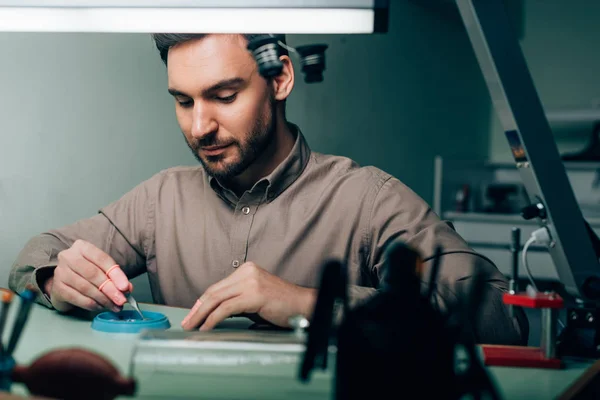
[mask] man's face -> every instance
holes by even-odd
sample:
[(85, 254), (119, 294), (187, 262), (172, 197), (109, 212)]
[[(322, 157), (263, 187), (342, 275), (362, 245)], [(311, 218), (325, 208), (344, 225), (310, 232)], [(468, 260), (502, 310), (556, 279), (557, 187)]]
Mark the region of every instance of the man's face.
[(175, 98), (177, 120), (190, 148), (209, 174), (217, 178), (226, 180), (241, 174), (264, 150), (274, 134), (275, 124), (275, 101), (267, 81), (259, 75), (257, 66), (251, 54), (246, 48), (246, 41), (242, 36), (232, 35), (209, 35), (203, 38), (182, 43), (170, 49), (167, 62), (169, 91)]

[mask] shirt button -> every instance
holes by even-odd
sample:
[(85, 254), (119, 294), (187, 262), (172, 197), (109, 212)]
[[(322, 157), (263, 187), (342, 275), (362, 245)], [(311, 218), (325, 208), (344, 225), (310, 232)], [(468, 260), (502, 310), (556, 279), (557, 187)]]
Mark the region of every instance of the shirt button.
[(237, 268), (238, 267), (240, 263), (239, 264), (239, 260), (233, 260), (232, 262), (232, 266), (233, 268)]
[(250, 208), (246, 206), (247, 207), (243, 207), (242, 210), (243, 214), (248, 215), (250, 212)]

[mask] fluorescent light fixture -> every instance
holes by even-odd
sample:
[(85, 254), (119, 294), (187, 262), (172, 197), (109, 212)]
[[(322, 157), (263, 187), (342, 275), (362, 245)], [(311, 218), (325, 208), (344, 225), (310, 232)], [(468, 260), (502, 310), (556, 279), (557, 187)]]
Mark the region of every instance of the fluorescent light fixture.
[(333, 34), (367, 34), (387, 31), (387, 1), (373, 0), (335, 0), (281, 1), (273, 0), (251, 1), (222, 0), (218, 1), (202, 0), (175, 0), (169, 1), (125, 0), (120, 1), (104, 0), (87, 1), (77, 0), (0, 0), (0, 31), (21, 32), (138, 32), (219, 33), (273, 33), (306, 34), (314, 33)]
[(290, 9), (163, 9), (106, 8), (102, 9), (70, 8), (6, 8), (0, 10), (0, 31), (49, 32), (164, 32), (191, 33), (195, 32), (214, 33), (251, 33), (280, 32), (293, 34), (312, 33), (374, 33), (374, 12), (370, 10)]

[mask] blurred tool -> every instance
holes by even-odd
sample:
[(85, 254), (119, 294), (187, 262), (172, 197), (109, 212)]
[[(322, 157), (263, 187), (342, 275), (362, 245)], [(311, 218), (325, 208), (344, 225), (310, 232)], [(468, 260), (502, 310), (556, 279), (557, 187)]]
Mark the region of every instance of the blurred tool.
[(341, 303), (345, 310), (347, 299), (346, 293), (347, 277), (347, 272), (344, 264), (336, 260), (331, 260), (324, 264), (321, 275), (321, 283), (312, 318), (304, 356), (300, 371), (300, 379), (303, 381), (308, 381), (311, 371), (315, 368), (319, 368), (323, 370), (327, 368), (328, 348), (336, 314), (335, 309), (336, 302)]
[(32, 285), (28, 285), (26, 289), (20, 294), (20, 307), (13, 326), (8, 345), (6, 347), (3, 342), (3, 332), (11, 302), (13, 297), (13, 293), (5, 290), (2, 291), (2, 308), (0, 313), (0, 391), (10, 391), (12, 383), (12, 373), (15, 366), (15, 361), (12, 355), (17, 345), (30, 312), (31, 305), (37, 296), (37, 292)]
[(8, 311), (13, 297), (13, 292), (6, 290), (2, 290), (2, 297), (1, 299), (2, 303), (2, 307), (0, 313), (0, 357), (5, 357), (5, 349), (3, 344), (3, 340), (4, 328), (6, 324), (6, 320), (8, 315)]
[(438, 289), (437, 286), (437, 279), (439, 271), (440, 265), (440, 261), (442, 253), (442, 247), (437, 245), (434, 255), (431, 268), (429, 281), (428, 286), (428, 290), (425, 298), (428, 299), (431, 305), (435, 310), (439, 312), (438, 301), (436, 295)]
[(20, 338), (26, 322), (29, 316), (31, 307), (37, 295), (37, 294), (33, 286), (29, 285), (20, 295), (21, 301), (20, 307), (13, 328), (6, 351), (8, 356), (12, 356)]
[(3, 341), (4, 325), (5, 327), (8, 313), (13, 297), (13, 292), (6, 290), (2, 290), (2, 308), (0, 312), (0, 391), (9, 391), (12, 384), (11, 375), (12, 370), (15, 364), (14, 360), (11, 356), (7, 356), (5, 347)]
[[(298, 369), (306, 348), (306, 334), (287, 329), (257, 328), (252, 321), (246, 318), (231, 318), (222, 322), (217, 329), (206, 331), (185, 331), (176, 329), (162, 330), (145, 330), (137, 337), (130, 361), (129, 376), (136, 379), (138, 386), (136, 397), (143, 399), (257, 399), (288, 399), (332, 400), (333, 375), (330, 371), (314, 373), (310, 385), (303, 385), (297, 378)], [(330, 365), (335, 357), (335, 349), (330, 348)], [(178, 382), (175, 394), (173, 383), (174, 376)], [(224, 379), (225, 384), (219, 384), (220, 377)], [(306, 324), (298, 319), (300, 327)]]
[(455, 324), (450, 323), (447, 328), (450, 332), (454, 332), (456, 339), (454, 359), (454, 371), (456, 375), (455, 385), (460, 398), (499, 400), (499, 396), (486, 370), (482, 364), (476, 345), (478, 341), (476, 333), (476, 327), (479, 323), (479, 309), (484, 292), (485, 282), (483, 275), (477, 274), (472, 277), (472, 284), (468, 296), (463, 297), (461, 302), (457, 304), (458, 308), (451, 319)]
[[(347, 306), (347, 267), (338, 261), (327, 262), (324, 267), (299, 378), (303, 383), (310, 379), (311, 370), (316, 367), (325, 368), (324, 349), (333, 344), (337, 345), (335, 369), (335, 399), (388, 398), (390, 392), (399, 395), (417, 392), (422, 398), (460, 399), (470, 395), (474, 398), (498, 399), (498, 395), (477, 354), (472, 329), (475, 325), (484, 284), (475, 278), (469, 302), (459, 305), (450, 311), (452, 318), (432, 307), (442, 248), (437, 246), (432, 263), (429, 285), (425, 295), (421, 295), (421, 284), (424, 264), (421, 254), (400, 241), (389, 241), (384, 247), (381, 283), (376, 293), (366, 301), (351, 308)], [(339, 324), (332, 323), (337, 315), (333, 307), (337, 300), (344, 304)], [(399, 363), (406, 365), (401, 375), (394, 366)], [(371, 386), (364, 382), (377, 382)]]

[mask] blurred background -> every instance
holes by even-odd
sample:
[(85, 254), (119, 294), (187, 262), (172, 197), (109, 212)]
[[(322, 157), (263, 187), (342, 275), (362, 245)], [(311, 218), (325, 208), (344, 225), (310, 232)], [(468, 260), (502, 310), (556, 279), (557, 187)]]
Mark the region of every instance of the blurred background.
[[(0, 286), (7, 286), (8, 272), (20, 249), (31, 236), (90, 216), (160, 170), (177, 165), (196, 165), (177, 125), (172, 97), (167, 93), (166, 71), (148, 34), (38, 34), (0, 33), (0, 266)], [(452, 167), (453, 163), (473, 160), (492, 167), (494, 180), (498, 170), (511, 170), (511, 155), (460, 17), (451, 1), (437, 0), (392, 1), (388, 35), (288, 35), (288, 44), (327, 43), (325, 82), (311, 85), (304, 83), (297, 63), (297, 84), (288, 102), (288, 119), (299, 125), (314, 151), (349, 156), (362, 165), (374, 165), (396, 176), (429, 202), (443, 217), (454, 221), (465, 236), (476, 237), (502, 223), (489, 241), (508, 240), (516, 220), (496, 218), (500, 215), (513, 215), (516, 209), (477, 208), (474, 192), (490, 185), (490, 178), (476, 182), (458, 181), (451, 175), (457, 171), (464, 177), (464, 166)], [(563, 152), (579, 152), (589, 144), (594, 121), (569, 117), (572, 110), (593, 110), (600, 107), (599, 3), (582, 0), (508, 0), (515, 27), (544, 107), (548, 110), (559, 149)], [(596, 203), (590, 183), (600, 164), (584, 162), (591, 173), (581, 177), (581, 191)], [(135, 280), (138, 301), (151, 301), (145, 275)], [(504, 272), (510, 270), (502, 252), (488, 251)], [(541, 259), (540, 275), (553, 267)], [(471, 188), (460, 205), (461, 188)], [(481, 225), (461, 225), (461, 221), (475, 221)]]

